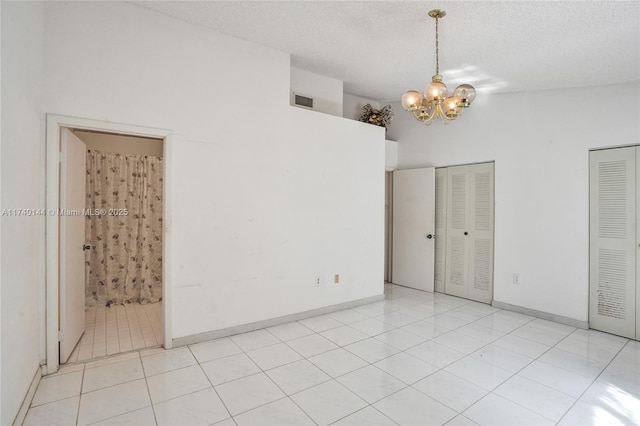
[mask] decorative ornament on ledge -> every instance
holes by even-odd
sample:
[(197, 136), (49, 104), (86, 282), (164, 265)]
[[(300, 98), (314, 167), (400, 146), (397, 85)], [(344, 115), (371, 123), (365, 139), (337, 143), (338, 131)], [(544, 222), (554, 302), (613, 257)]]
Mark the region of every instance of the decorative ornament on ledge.
[(373, 108), (370, 104), (366, 104), (362, 109), (362, 112), (359, 118), (359, 121), (371, 124), (382, 127), (387, 128), (393, 118), (393, 111), (391, 105), (388, 105), (379, 110)]
[(429, 16), (435, 19), (435, 42), (436, 64), (436, 73), (432, 78), (432, 82), (425, 87), (424, 96), (419, 92), (415, 90), (406, 91), (402, 98), (402, 105), (405, 110), (411, 112), (415, 118), (428, 126), (433, 123), (436, 118), (441, 120), (446, 124), (458, 118), (462, 113), (464, 109), (468, 108), (476, 97), (476, 92), (473, 86), (466, 84), (459, 85), (453, 92), (451, 96), (447, 96), (447, 86), (442, 82), (443, 78), (440, 74), (439, 63), (439, 42), (438, 21), (447, 14), (444, 10), (436, 9), (429, 11)]

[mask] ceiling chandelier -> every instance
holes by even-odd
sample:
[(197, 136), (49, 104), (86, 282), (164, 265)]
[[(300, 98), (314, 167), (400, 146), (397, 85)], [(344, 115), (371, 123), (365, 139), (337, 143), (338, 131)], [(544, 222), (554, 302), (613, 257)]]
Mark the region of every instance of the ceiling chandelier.
[(429, 16), (435, 18), (436, 26), (435, 24), (436, 35), (435, 39), (436, 53), (436, 73), (432, 78), (432, 82), (425, 87), (424, 94), (424, 98), (417, 90), (411, 90), (404, 93), (402, 97), (402, 105), (404, 109), (412, 113), (415, 118), (426, 125), (432, 124), (436, 118), (440, 119), (446, 124), (460, 116), (465, 108), (469, 107), (475, 98), (476, 94), (474, 87), (469, 84), (463, 84), (458, 86), (453, 92), (452, 96), (447, 96), (447, 87), (442, 81), (442, 77), (439, 72), (439, 46), (438, 21), (447, 14), (444, 10), (435, 9), (428, 12)]

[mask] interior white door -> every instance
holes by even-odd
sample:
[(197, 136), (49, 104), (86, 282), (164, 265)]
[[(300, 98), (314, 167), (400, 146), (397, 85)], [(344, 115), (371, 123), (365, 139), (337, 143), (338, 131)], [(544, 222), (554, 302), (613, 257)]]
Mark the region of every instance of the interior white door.
[(589, 322), (591, 328), (635, 339), (636, 335), (636, 267), (637, 255), (636, 241), (637, 236), (636, 215), (637, 202), (636, 177), (636, 147), (591, 151), (590, 156), (590, 307)]
[(467, 266), (468, 250), (467, 246), (468, 226), (468, 203), (467, 166), (448, 167), (447, 216), (446, 249), (446, 260), (445, 289), (446, 293), (464, 298), (468, 297), (468, 270)]
[(60, 336), (60, 364), (66, 362), (83, 334), (85, 326), (85, 257), (83, 247), (85, 243), (85, 217), (83, 213), (86, 197), (86, 145), (69, 130), (63, 127), (61, 135), (60, 196), (60, 213), (59, 217), (60, 235), (60, 282), (59, 286), (60, 308), (59, 318)]
[(470, 222), (468, 240), (468, 248), (470, 253), (469, 270), (469, 298), (484, 303), (490, 303), (493, 298), (494, 211), (494, 163), (472, 165), (469, 175), (472, 205), (470, 211), (469, 218)]
[(435, 170), (435, 259), (434, 282), (434, 289), (438, 292), (445, 292), (446, 255), (446, 242), (447, 210), (447, 184), (448, 168), (440, 168)]
[(395, 171), (393, 177), (393, 242), (392, 283), (426, 291), (434, 292), (434, 240), (433, 236), (435, 232), (434, 214), (435, 198), (435, 168), (426, 168)]
[(494, 207), (494, 163), (489, 163), (449, 167), (447, 178), (447, 210), (445, 260), (445, 293), (474, 300), (489, 304), (493, 298)]

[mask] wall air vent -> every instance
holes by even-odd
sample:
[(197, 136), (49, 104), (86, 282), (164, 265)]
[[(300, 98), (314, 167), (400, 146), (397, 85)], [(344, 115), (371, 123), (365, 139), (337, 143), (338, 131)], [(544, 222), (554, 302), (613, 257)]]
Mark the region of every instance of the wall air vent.
[(306, 108), (313, 109), (314, 107), (314, 99), (310, 97), (294, 93), (293, 92), (293, 97), (294, 105)]

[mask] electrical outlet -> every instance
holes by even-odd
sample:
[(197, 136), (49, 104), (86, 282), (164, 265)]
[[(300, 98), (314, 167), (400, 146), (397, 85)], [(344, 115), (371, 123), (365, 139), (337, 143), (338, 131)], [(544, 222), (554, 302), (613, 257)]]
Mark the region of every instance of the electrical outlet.
[(320, 286), (321, 282), (320, 276), (316, 276), (315, 279), (315, 285), (316, 287)]
[(519, 273), (514, 273), (513, 276), (513, 284), (516, 285), (520, 285), (520, 277)]
[(335, 284), (339, 284), (340, 280), (340, 278), (339, 274), (335, 274), (334, 277), (334, 282)]

